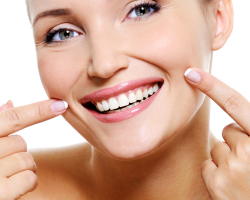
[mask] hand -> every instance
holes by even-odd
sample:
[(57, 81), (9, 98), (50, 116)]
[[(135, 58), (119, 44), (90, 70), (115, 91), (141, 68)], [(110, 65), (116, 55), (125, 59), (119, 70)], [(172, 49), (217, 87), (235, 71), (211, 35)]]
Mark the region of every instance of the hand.
[(65, 107), (63, 101), (50, 100), (37, 103), (26, 106), (15, 108), (13, 106), (10, 102), (0, 107), (0, 200), (10, 200), (17, 199), (29, 192), (34, 190), (37, 186), (37, 178), (35, 174), (36, 170), (36, 166), (34, 161), (31, 155), (27, 151), (27, 147), (26, 143), (22, 137), (17, 135), (8, 136), (11, 134), (29, 126), (33, 125), (57, 116), (65, 112)]
[(191, 84), (206, 94), (212, 99), (237, 122), (229, 125), (225, 127), (222, 134), (225, 141), (217, 143), (211, 151), (211, 155), (212, 159), (205, 161), (202, 167), (202, 176), (212, 200), (250, 200), (250, 137), (249, 139), (250, 131), (250, 104), (244, 97), (234, 90), (210, 74), (195, 68), (187, 76), (188, 70), (185, 74), (187, 80)]

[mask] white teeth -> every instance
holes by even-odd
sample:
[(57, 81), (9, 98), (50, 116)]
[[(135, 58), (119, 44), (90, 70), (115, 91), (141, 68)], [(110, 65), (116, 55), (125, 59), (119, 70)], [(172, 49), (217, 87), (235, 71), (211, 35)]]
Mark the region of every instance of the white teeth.
[(109, 110), (109, 105), (107, 101), (103, 100), (102, 102), (103, 108), (106, 112), (107, 111)]
[(97, 103), (97, 109), (101, 112), (105, 111), (104, 110), (103, 107), (101, 103)]
[(142, 90), (139, 89), (136, 93), (136, 96), (137, 100), (142, 100), (143, 99), (143, 95)]
[(107, 101), (109, 101), (109, 106), (110, 110), (114, 110), (118, 108), (119, 106), (119, 105), (116, 99), (115, 98), (111, 98)]
[(158, 84), (155, 84), (153, 88), (153, 92), (157, 92), (159, 89), (159, 88)]
[(119, 106), (122, 107), (129, 105), (129, 101), (127, 96), (125, 94), (121, 94), (120, 96), (119, 94), (118, 100)]
[[(151, 87), (148, 89), (144, 89), (143, 93), (142, 90), (143, 89), (138, 89), (136, 93), (130, 91), (127, 98), (127, 96), (125, 93), (120, 95), (117, 97), (113, 97), (107, 100), (108, 101), (104, 100), (100, 102), (94, 103), (96, 102), (91, 102), (96, 105), (97, 110), (101, 112), (107, 111), (109, 112), (105, 112), (110, 114), (126, 110), (138, 105), (140, 103), (138, 102), (136, 101), (144, 102), (143, 98), (145, 98), (147, 99), (149, 95), (153, 95), (155, 93), (159, 90), (159, 86), (156, 82), (153, 87)], [(120, 107), (125, 107), (121, 109), (117, 109)], [(132, 105), (128, 105), (131, 103), (133, 103)]]
[(125, 111), (126, 110), (134, 107), (138, 105), (140, 103), (137, 102), (133, 104), (121, 109), (116, 110), (112, 110), (107, 112), (108, 114), (117, 113), (121, 111)]
[(129, 102), (132, 103), (136, 102), (137, 101), (136, 96), (134, 93), (135, 92), (130, 92), (129, 95)]
[(148, 91), (148, 94), (151, 95), (153, 94), (153, 88), (151, 86)]
[(143, 93), (143, 97), (147, 99), (148, 97), (148, 90), (146, 88)]

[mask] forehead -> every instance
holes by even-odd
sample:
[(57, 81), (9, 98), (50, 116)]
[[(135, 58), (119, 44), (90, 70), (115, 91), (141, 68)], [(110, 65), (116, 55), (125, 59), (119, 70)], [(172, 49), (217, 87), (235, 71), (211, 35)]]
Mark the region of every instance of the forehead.
[[(38, 14), (42, 14), (45, 10), (46, 11), (65, 9), (69, 8), (70, 12), (74, 15), (79, 17), (80, 16), (84, 16), (89, 18), (91, 16), (95, 16), (100, 19), (105, 15), (109, 16), (110, 15), (114, 16), (121, 11), (127, 5), (133, 2), (138, 3), (144, 3), (149, 1), (133, 0), (25, 0), (28, 4), (29, 16), (32, 24), (37, 18)], [(170, 4), (174, 5), (180, 9), (183, 14), (187, 12), (194, 11), (201, 12), (202, 10), (200, 6), (197, 6), (201, 0), (157, 0), (161, 3), (163, 8)], [(114, 9), (114, 7), (119, 8), (121, 9)], [(149, 0), (154, 1), (156, 0)]]
[(30, 14), (33, 19), (34, 17), (34, 15), (48, 9), (48, 8), (51, 9), (58, 8), (59, 4), (61, 8), (62, 7), (68, 7), (69, 3), (67, 3), (71, 0), (66, 1), (64, 0), (26, 0), (27, 4), (28, 5)]
[(87, 7), (93, 6), (93, 7), (105, 9), (105, 5), (106, 6), (111, 3), (115, 3), (117, 4), (127, 2), (131, 2), (131, 0), (26, 0), (27, 4), (28, 5), (31, 18), (33, 19), (36, 14), (44, 11), (45, 10), (51, 9), (65, 8), (74, 7), (76, 8), (82, 5), (83, 6), (89, 6)]

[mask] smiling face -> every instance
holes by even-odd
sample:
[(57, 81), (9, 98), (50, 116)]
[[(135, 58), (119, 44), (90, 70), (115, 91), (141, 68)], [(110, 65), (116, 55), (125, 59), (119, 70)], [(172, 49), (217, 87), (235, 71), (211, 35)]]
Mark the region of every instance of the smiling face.
[[(64, 115), (65, 119), (84, 137), (95, 147), (103, 153), (118, 159), (134, 159), (148, 154), (163, 144), (171, 137), (183, 129), (201, 106), (204, 99), (204, 95), (192, 89), (184, 79), (183, 74), (188, 67), (197, 67), (209, 71), (212, 53), (211, 48), (214, 33), (202, 11), (200, 3), (196, 0), (161, 0), (157, 1), (147, 0), (113, 0), (109, 1), (103, 0), (88, 0), (84, 1), (78, 0), (29, 0), (30, 12), (32, 23), (39, 13), (49, 10), (58, 10), (56, 11), (43, 13), (34, 25), (34, 34), (37, 51), (38, 64), (42, 82), (49, 97), (66, 100), (69, 104), (69, 109)], [(137, 105), (133, 103), (141, 98), (139, 93), (147, 88), (152, 95), (151, 88), (157, 92), (145, 101)], [(105, 106), (111, 107), (112, 112), (98, 112), (94, 106), (88, 107), (95, 104), (100, 111), (109, 110)], [(129, 109), (118, 112), (119, 106), (123, 107), (128, 105), (131, 101)], [(134, 96), (138, 98), (133, 100)]]

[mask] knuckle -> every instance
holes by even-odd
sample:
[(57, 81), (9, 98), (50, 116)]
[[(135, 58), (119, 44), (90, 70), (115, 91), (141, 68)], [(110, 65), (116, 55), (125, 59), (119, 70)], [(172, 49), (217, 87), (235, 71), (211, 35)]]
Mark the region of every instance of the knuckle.
[(238, 99), (237, 95), (233, 94), (229, 96), (226, 101), (224, 107), (225, 111), (230, 114), (231, 113), (234, 111), (236, 111), (240, 109), (241, 107), (241, 102), (239, 98)]
[(32, 155), (26, 152), (22, 152), (24, 153), (20, 153), (18, 154), (20, 166), (23, 169), (33, 169), (35, 164), (34, 165), (34, 160), (32, 156), (30, 156)]
[(28, 190), (31, 191), (35, 189), (37, 187), (38, 183), (37, 177), (33, 171), (27, 170), (24, 176), (24, 181), (28, 186)]
[(236, 145), (235, 149), (236, 153), (236, 155), (238, 155), (245, 158), (249, 163), (250, 161), (250, 145), (248, 141), (240, 140), (242, 141), (239, 141)]
[(15, 146), (19, 148), (18, 149), (22, 150), (23, 151), (27, 151), (27, 144), (25, 140), (19, 135), (13, 135), (8, 137), (12, 137), (15, 141), (13, 142), (15, 142)]
[(241, 174), (241, 170), (239, 165), (238, 162), (237, 162), (233, 159), (228, 158), (226, 162), (229, 173), (231, 177), (236, 177), (240, 175)]
[(230, 129), (234, 129), (236, 124), (237, 123), (232, 123), (228, 124), (228, 125), (224, 127), (223, 131), (226, 131)]
[(235, 129), (236, 125), (236, 123), (233, 123), (229, 124), (223, 128), (222, 134), (223, 138), (227, 136), (229, 134), (229, 130), (234, 129)]
[(44, 106), (40, 105), (38, 105), (38, 107), (37, 111), (40, 118), (43, 119), (45, 118), (45, 114), (46, 112)]
[[(210, 154), (213, 155), (215, 152), (216, 154), (216, 151), (220, 149), (223, 144), (224, 146), (224, 142), (220, 142), (222, 141), (218, 142), (217, 142), (210, 151)], [(214, 156), (212, 156), (212, 157), (213, 157)]]
[(7, 113), (6, 111), (6, 114), (7, 124), (8, 122), (10, 126), (15, 130), (21, 129), (19, 128), (22, 127), (23, 124), (22, 119), (19, 113), (14, 109), (10, 109), (10, 111), (9, 109)]
[(213, 195), (215, 195), (219, 192), (222, 192), (224, 189), (225, 185), (224, 180), (220, 174), (218, 173), (213, 173), (210, 178), (208, 182), (208, 187), (210, 191)]

